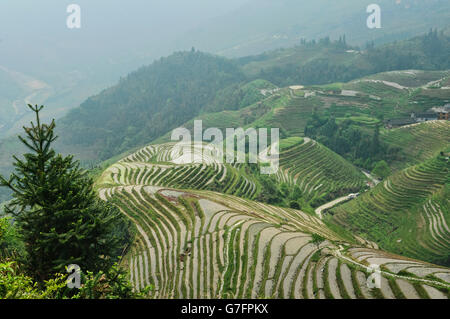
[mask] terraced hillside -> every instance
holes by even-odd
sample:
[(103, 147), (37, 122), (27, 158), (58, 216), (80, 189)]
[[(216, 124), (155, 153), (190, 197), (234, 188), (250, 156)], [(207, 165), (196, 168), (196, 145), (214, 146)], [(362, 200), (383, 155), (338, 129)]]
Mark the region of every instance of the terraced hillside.
[[(261, 90), (262, 100), (243, 108), (211, 113), (203, 113), (194, 119), (203, 120), (204, 127), (216, 127), (222, 130), (234, 127), (279, 127), (282, 138), (312, 136), (350, 161), (356, 161), (359, 156), (362, 163), (368, 159), (352, 149), (354, 145), (367, 145), (367, 140), (374, 135), (377, 127), (383, 126), (383, 120), (409, 118), (412, 112), (421, 113), (430, 109), (444, 106), (450, 99), (450, 91), (446, 85), (450, 71), (429, 71), (408, 70), (381, 73), (345, 83), (307, 86), (297, 85), (271, 90)], [(400, 154), (393, 152), (383, 155), (392, 169), (397, 170), (430, 158), (448, 144), (450, 122), (441, 121), (435, 124), (430, 123), (390, 130), (380, 129), (380, 140), (392, 148), (400, 148)], [(327, 139), (321, 139), (323, 125), (330, 117), (334, 117), (337, 125), (345, 140), (356, 139), (352, 144), (327, 143)], [(152, 142), (161, 143), (170, 141), (170, 132)], [(193, 130), (193, 118), (182, 125), (187, 128)], [(361, 139), (357, 140), (351, 132), (356, 130)], [(433, 87), (439, 84), (439, 88)]]
[[(260, 192), (261, 188), (260, 181), (247, 164), (228, 164), (222, 163), (214, 156), (215, 152), (205, 144), (201, 148), (197, 145), (187, 145), (177, 149), (175, 142), (147, 146), (119, 161), (107, 169), (99, 180), (100, 184), (113, 186), (140, 185), (151, 185), (175, 188), (219, 191), (223, 193), (251, 199), (255, 199)], [(314, 206), (318, 206), (337, 197), (360, 191), (366, 182), (364, 175), (355, 167), (344, 159), (327, 148), (306, 137), (301, 143), (295, 144), (280, 153), (280, 168), (275, 178), (280, 182), (284, 182), (291, 186), (298, 185), (305, 201), (310, 203)]]
[(280, 169), (277, 175), (278, 181), (298, 185), (306, 198), (318, 204), (331, 199), (351, 193), (359, 192), (365, 184), (365, 179), (363, 174), (354, 166), (347, 161), (324, 146), (311, 139), (305, 138), (303, 143), (290, 148), (280, 154)]
[(445, 265), (450, 265), (450, 234), (448, 226), (450, 222), (450, 214), (448, 208), (448, 196), (438, 195), (446, 192), (450, 179), (449, 170), (450, 164), (444, 156), (439, 156), (420, 164), (403, 170), (393, 175), (357, 199), (344, 204), (331, 210), (332, 220), (376, 242), (383, 248), (407, 256)]
[(165, 186), (177, 188), (218, 190), (222, 192), (252, 199), (258, 192), (258, 183), (248, 172), (248, 167), (242, 164), (235, 164), (231, 165), (220, 163), (214, 153), (214, 149), (205, 145), (201, 146), (193, 144), (187, 144), (180, 147), (173, 143), (151, 145), (141, 149), (109, 167), (101, 176), (99, 183), (105, 185), (146, 185)]
[(401, 158), (393, 163), (393, 168), (404, 168), (408, 166), (413, 165), (436, 156), (441, 151), (442, 151), (450, 145), (450, 121), (431, 121), (428, 122), (410, 125), (382, 132), (382, 140), (390, 145), (401, 149)]
[[(253, 192), (251, 175), (241, 177), (246, 179), (240, 182), (234, 177), (241, 168), (217, 163), (214, 156), (207, 156), (202, 164), (190, 163), (187, 159), (195, 159), (200, 154), (194, 146), (191, 151), (180, 154), (173, 144), (149, 146), (121, 160), (107, 169), (96, 183), (100, 198), (114, 204), (135, 223), (137, 231), (136, 240), (124, 259), (125, 266), (129, 268), (135, 289), (139, 290), (150, 284), (155, 287), (154, 297), (159, 298), (334, 298), (448, 298), (450, 285), (450, 269), (385, 253), (377, 249), (377, 245), (357, 237), (337, 233), (316, 217), (294, 209), (277, 207), (250, 200)], [(369, 266), (377, 262), (381, 266), (381, 288), (369, 288), (367, 281), (373, 270)], [(219, 186), (230, 185), (227, 194), (208, 191), (209, 181), (223, 179)], [(405, 271), (398, 273), (397, 268), (405, 264), (411, 265), (417, 275)], [(306, 139), (306, 143), (293, 146), (313, 147), (318, 145)], [(358, 259), (360, 250), (373, 259)], [(165, 186), (170, 184), (189, 189), (176, 189)]]
[[(392, 86), (396, 84), (399, 86), (407, 88), (429, 87), (439, 85), (439, 87), (445, 87), (445, 82), (450, 76), (450, 71), (434, 71), (412, 70), (403, 70), (401, 71), (395, 71), (385, 72), (365, 77), (364, 80), (369, 81), (384, 81)], [(444, 85), (440, 85), (442, 82)]]
[[(150, 284), (155, 286), (154, 298), (318, 298), (449, 298), (450, 269), (387, 254), (380, 251), (348, 244), (317, 218), (292, 209), (283, 209), (227, 195), (206, 191), (184, 191), (142, 185), (111, 187), (100, 189), (100, 197), (113, 203), (136, 224), (138, 235), (135, 244), (126, 257), (127, 262), (136, 291)], [(380, 289), (367, 287), (367, 280), (371, 273), (368, 266), (377, 262), (382, 265)], [(405, 273), (396, 274), (400, 268), (415, 273), (417, 278)]]
[(309, 119), (315, 107), (321, 107), (321, 101), (317, 98), (313, 96), (309, 97), (295, 95), (294, 92), (290, 91), (289, 101), (287, 102), (285, 106), (276, 109), (272, 117), (266, 120), (267, 124), (274, 127), (279, 127), (286, 131), (291, 136), (304, 136), (304, 130)]

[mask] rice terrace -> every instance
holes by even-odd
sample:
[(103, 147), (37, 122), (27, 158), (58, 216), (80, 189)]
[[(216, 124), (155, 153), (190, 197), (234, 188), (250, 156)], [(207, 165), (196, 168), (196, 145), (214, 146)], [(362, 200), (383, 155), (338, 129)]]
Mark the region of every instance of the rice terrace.
[[(106, 170), (97, 183), (100, 197), (113, 203), (126, 215), (136, 223), (139, 233), (135, 244), (127, 256), (127, 262), (135, 289), (142, 288), (149, 284), (156, 285), (155, 298), (343, 298), (443, 298), (450, 281), (450, 269), (381, 251), (376, 244), (356, 236), (347, 238), (341, 236), (317, 217), (298, 210), (273, 206), (252, 201), (259, 191), (258, 183), (239, 171), (246, 172), (243, 167), (215, 163), (205, 164), (176, 164), (176, 158), (171, 158), (173, 145), (162, 144), (148, 146), (126, 157)], [(374, 262), (382, 266), (380, 288), (368, 289), (366, 282), (372, 272), (370, 267)], [(313, 141), (305, 141), (289, 150), (301, 155), (317, 144)], [(357, 187), (363, 179), (357, 171), (352, 182), (341, 187)], [(316, 183), (304, 188), (310, 194), (321, 183), (320, 177)], [(222, 187), (221, 194), (207, 189), (215, 185)], [(290, 152), (281, 154), (282, 162), (289, 157)], [(440, 236), (448, 236), (448, 229)], [(291, 178), (300, 174), (292, 172)]]
[[(405, 314), (418, 308), (436, 311), (438, 302), (448, 309), (450, 287), (450, 0), (378, 0), (374, 3), (357, 0), (245, 0), (85, 1), (0, 1), (0, 307), (2, 316), (9, 304), (15, 313), (47, 304), (43, 300), (69, 300), (78, 306), (87, 299), (95, 300), (113, 311), (131, 300), (133, 312), (142, 305), (145, 314), (162, 313), (166, 318), (277, 317), (291, 309), (301, 316), (309, 305), (314, 313), (326, 311), (348, 315), (368, 313), (389, 314), (389, 304)], [(16, 305), (16, 299), (38, 301)], [(361, 313), (355, 310), (357, 303), (365, 307)], [(45, 313), (61, 313), (53, 308)]]

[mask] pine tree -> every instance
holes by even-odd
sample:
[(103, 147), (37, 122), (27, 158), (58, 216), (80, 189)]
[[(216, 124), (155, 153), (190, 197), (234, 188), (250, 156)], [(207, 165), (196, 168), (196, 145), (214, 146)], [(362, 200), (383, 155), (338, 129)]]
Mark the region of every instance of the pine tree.
[(57, 137), (54, 134), (55, 124), (54, 119), (50, 125), (41, 124), (39, 113), (43, 107), (28, 105), (36, 116), (36, 124), (32, 122), (30, 128), (24, 127), (26, 138), (19, 136), (20, 141), (30, 150), (20, 159), (14, 155), (14, 171), (8, 180), (0, 175), (0, 186), (7, 187), (13, 191), (13, 199), (5, 208), (6, 212), (14, 216), (25, 244), (26, 255), (23, 261), (31, 276), (40, 281), (50, 278), (55, 272), (65, 272), (65, 267), (71, 264), (78, 264), (84, 272), (105, 270), (113, 264), (130, 237), (130, 224), (118, 210), (97, 198), (93, 189), (93, 181), (71, 156), (64, 157), (53, 150), (51, 146)]

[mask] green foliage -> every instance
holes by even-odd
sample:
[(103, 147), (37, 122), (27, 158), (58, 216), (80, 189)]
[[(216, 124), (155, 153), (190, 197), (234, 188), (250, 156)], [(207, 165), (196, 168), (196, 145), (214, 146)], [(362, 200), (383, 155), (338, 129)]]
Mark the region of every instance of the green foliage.
[(280, 150), (280, 151), (284, 151), (292, 147), (303, 143), (304, 141), (304, 139), (300, 137), (297, 137), (293, 136), (295, 137), (291, 137), (284, 139), (280, 140), (280, 146), (279, 144)]
[[(450, 68), (450, 63), (448, 59), (448, 53), (450, 49), (450, 37), (433, 29), (427, 34), (407, 40), (396, 42), (378, 47), (371, 46), (365, 51), (361, 51), (357, 48), (350, 46), (342, 40), (332, 41), (327, 37), (317, 41), (313, 40), (308, 42), (302, 41), (300, 45), (294, 48), (280, 50), (242, 59), (247, 74), (264, 79), (279, 86), (286, 86), (298, 84), (308, 85), (341, 82), (345, 82), (368, 75), (393, 70), (423, 69), (430, 70), (442, 70)], [(341, 88), (336, 85), (327, 89), (337, 92)], [(353, 50), (359, 54), (348, 54), (347, 50)]]
[(319, 235), (320, 234), (312, 233), (311, 236), (312, 238), (310, 242), (317, 245), (318, 247), (324, 240), (325, 242), (325, 238)]
[(387, 158), (394, 158), (398, 151), (398, 149), (389, 146), (381, 142), (380, 137), (380, 130), (378, 124), (371, 132), (354, 125), (352, 120), (348, 119), (337, 124), (335, 118), (331, 117), (327, 119), (324, 117), (320, 117), (318, 113), (314, 113), (312, 118), (308, 122), (305, 130), (305, 134), (317, 140), (340, 155), (351, 161), (356, 165), (363, 167), (370, 170), (374, 162)]
[(0, 299), (57, 299), (62, 298), (66, 285), (66, 276), (59, 274), (39, 285), (29, 277), (20, 273), (17, 263), (10, 261), (8, 262), (0, 263)]
[(279, 183), (272, 177), (264, 175), (259, 175), (258, 179), (261, 184), (261, 191), (257, 198), (259, 201), (274, 205), (285, 207), (290, 207), (296, 209), (301, 209), (301, 199), (302, 193), (300, 189), (296, 186), (291, 185), (284, 183)]
[(383, 178), (383, 179), (388, 177), (391, 173), (391, 171), (389, 166), (384, 160), (380, 160), (382, 161), (377, 162), (372, 172), (377, 176)]
[(17, 224), (26, 246), (26, 257), (23, 261), (32, 277), (41, 282), (50, 278), (53, 274), (64, 271), (69, 264), (77, 264), (85, 271), (98, 271), (109, 268), (121, 253), (124, 246), (130, 239), (129, 229), (130, 223), (116, 208), (97, 199), (92, 187), (93, 182), (85, 171), (81, 170), (78, 163), (74, 161), (72, 156), (64, 157), (56, 154), (51, 147), (56, 138), (54, 131), (55, 125), (54, 121), (49, 125), (41, 124), (39, 114), (43, 107), (28, 105), (36, 115), (36, 123), (31, 123), (31, 128), (25, 128), (26, 138), (18, 137), (30, 152), (25, 154), (23, 161), (15, 157), (15, 171), (8, 180), (0, 175), (0, 186), (7, 187), (13, 191), (13, 199), (5, 208), (7, 213), (16, 216)]
[(296, 201), (290, 201), (289, 203), (289, 207), (295, 209), (301, 209), (301, 208), (300, 204)]
[(24, 246), (17, 229), (14, 225), (11, 217), (0, 217), (0, 260), (10, 257), (13, 257), (19, 255), (23, 255), (24, 250)]
[(146, 144), (150, 141), (183, 124), (201, 113), (216, 97), (217, 92), (231, 85), (239, 83), (245, 79), (238, 67), (233, 62), (223, 58), (196, 51), (192, 52), (178, 52), (166, 58), (161, 59), (128, 75), (115, 86), (103, 92), (99, 95), (89, 98), (78, 108), (71, 111), (61, 122), (61, 140), (58, 146), (64, 150), (70, 145), (69, 150), (72, 154), (73, 149), (79, 149), (81, 153), (85, 154), (91, 151), (96, 159), (104, 160), (135, 147)]
[(128, 274), (116, 263), (106, 271), (101, 271), (97, 273), (94, 273), (90, 271), (82, 274), (82, 284), (77, 294), (72, 298), (77, 299), (137, 299), (149, 297), (154, 286), (148, 286), (139, 292), (135, 292), (131, 283), (128, 279)]
[(95, 273), (89, 271), (85, 273), (81, 272), (81, 287), (71, 289), (67, 288), (67, 274), (56, 274), (50, 279), (43, 282), (36, 282), (30, 277), (23, 274), (18, 264), (13, 261), (7, 261), (0, 264), (0, 299), (136, 299), (149, 297), (154, 287), (149, 286), (139, 292), (134, 291), (132, 285), (129, 281), (127, 272), (120, 268), (117, 263), (113, 264), (108, 270)]
[(321, 257), (321, 250), (317, 250), (311, 257), (310, 261), (313, 263), (315, 263), (319, 261)]
[(238, 110), (247, 106), (249, 106), (265, 98), (265, 96), (262, 92), (262, 90), (273, 90), (277, 87), (265, 80), (256, 80), (243, 84), (234, 84), (218, 91), (213, 102), (205, 108), (205, 112), (217, 112), (225, 110)]
[(261, 175), (259, 179), (261, 184), (261, 191), (257, 198), (257, 200), (270, 204), (279, 204), (283, 202), (282, 198), (283, 198), (282, 192), (279, 190), (276, 181), (272, 178), (268, 176)]

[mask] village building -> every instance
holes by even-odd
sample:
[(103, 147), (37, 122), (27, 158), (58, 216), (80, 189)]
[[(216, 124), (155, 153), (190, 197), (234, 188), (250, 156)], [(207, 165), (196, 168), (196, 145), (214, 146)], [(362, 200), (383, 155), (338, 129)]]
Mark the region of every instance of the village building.
[(397, 119), (389, 119), (385, 121), (385, 127), (389, 129), (399, 127), (416, 123), (415, 119), (411, 118), (399, 118)]
[(441, 120), (449, 120), (449, 112), (445, 111), (441, 111), (443, 112), (438, 112), (438, 119)]
[(442, 107), (437, 107), (431, 108), (428, 112), (420, 113), (411, 113), (411, 116), (408, 118), (404, 118), (388, 119), (384, 121), (385, 125), (387, 129), (395, 128), (407, 125), (424, 122), (438, 120), (449, 120), (450, 105), (448, 104)]
[(436, 120), (438, 119), (438, 114), (434, 112), (429, 112), (431, 113), (412, 113), (411, 116), (417, 123), (429, 121)]

